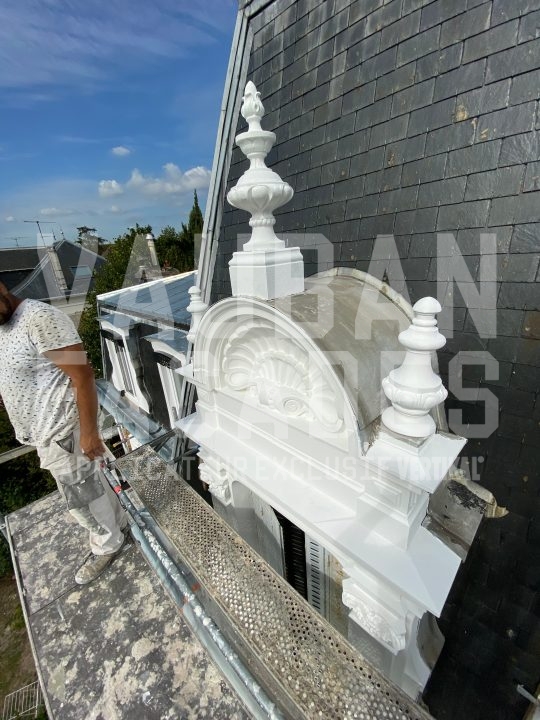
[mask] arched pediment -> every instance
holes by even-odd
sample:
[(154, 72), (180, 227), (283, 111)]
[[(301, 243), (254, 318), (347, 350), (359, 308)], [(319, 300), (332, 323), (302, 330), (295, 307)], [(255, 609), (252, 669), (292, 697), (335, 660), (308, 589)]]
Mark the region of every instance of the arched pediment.
[(338, 376), (325, 353), (290, 318), (266, 303), (251, 299), (236, 298), (225, 300), (212, 307), (204, 317), (199, 328), (193, 371), (194, 379), (202, 392), (208, 391), (212, 396), (212, 402), (220, 404), (220, 395), (235, 399), (250, 408), (258, 409), (278, 423), (289, 424), (311, 435), (332, 437), (357, 434), (355, 415)]

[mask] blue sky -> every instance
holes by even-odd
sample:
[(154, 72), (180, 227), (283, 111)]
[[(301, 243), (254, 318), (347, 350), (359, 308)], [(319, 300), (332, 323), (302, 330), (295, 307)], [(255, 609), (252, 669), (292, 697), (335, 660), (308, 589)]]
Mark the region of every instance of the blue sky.
[(22, 220), (56, 221), (53, 225), (43, 224), (43, 231), (63, 231), (68, 239), (76, 239), (76, 226), (96, 227), (100, 235), (111, 240), (136, 222), (152, 224), (155, 234), (168, 223), (177, 226), (187, 218), (195, 188), (203, 204), (206, 199), (219, 113), (237, 9), (237, 0), (90, 0), (2, 0), (0, 12), (0, 247), (34, 243), (37, 227)]

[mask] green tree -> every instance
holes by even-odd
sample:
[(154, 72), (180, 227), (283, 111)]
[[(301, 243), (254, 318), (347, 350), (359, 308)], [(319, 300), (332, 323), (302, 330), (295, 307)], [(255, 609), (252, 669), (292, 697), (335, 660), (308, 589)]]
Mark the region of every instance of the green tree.
[(180, 272), (185, 272), (194, 269), (194, 238), (201, 233), (203, 228), (203, 216), (198, 201), (198, 197), (195, 190), (193, 205), (190, 212), (187, 225), (182, 223), (179, 232), (171, 226), (165, 227), (156, 240), (156, 249), (159, 261), (162, 266), (167, 263)]

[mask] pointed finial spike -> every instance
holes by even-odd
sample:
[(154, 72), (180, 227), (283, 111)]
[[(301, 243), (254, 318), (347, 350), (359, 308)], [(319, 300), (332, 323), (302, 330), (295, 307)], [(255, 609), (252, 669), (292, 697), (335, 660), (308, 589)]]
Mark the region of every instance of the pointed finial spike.
[(257, 130), (261, 130), (260, 121), (264, 114), (264, 107), (262, 102), (260, 99), (260, 92), (257, 91), (256, 87), (252, 81), (248, 81), (244, 92), (241, 113), (245, 120), (248, 122), (250, 131)]

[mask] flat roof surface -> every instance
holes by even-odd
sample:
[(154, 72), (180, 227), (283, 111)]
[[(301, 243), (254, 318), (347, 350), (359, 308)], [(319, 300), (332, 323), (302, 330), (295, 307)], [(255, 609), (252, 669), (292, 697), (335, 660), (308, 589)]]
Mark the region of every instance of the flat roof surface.
[(209, 718), (220, 720), (245, 720), (250, 716), (187, 627), (132, 540), (124, 548), (119, 556), (95, 582), (83, 587), (75, 585), (73, 574), (88, 552), (86, 531), (73, 521), (65, 509), (60, 494), (56, 492), (8, 516), (8, 523), (29, 631), (41, 680), (47, 696), (50, 720), (166, 720)]

